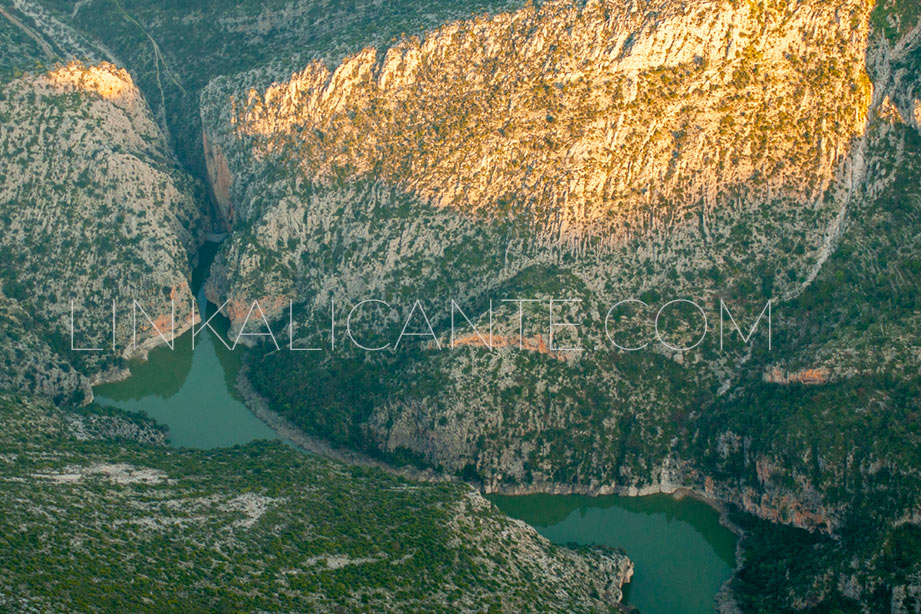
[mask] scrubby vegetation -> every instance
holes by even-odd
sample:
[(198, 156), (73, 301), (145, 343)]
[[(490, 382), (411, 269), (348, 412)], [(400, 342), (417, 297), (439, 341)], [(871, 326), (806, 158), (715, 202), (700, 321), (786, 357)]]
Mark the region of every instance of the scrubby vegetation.
[[(397, 351), (368, 354), (341, 345), (326, 353), (253, 352), (249, 377), (274, 408), (304, 431), (396, 463), (434, 467), (495, 491), (696, 488), (737, 508), (745, 559), (730, 588), (743, 611), (914, 611), (921, 595), (918, 332), (921, 322), (919, 74), (916, 1), (650, 3), (532, 3), (319, 2), (153, 3), (134, 0), (45, 1), (41, 7), (98, 37), (126, 62), (154, 111), (139, 130), (110, 134), (117, 112), (92, 94), (37, 89), (34, 39), (2, 22), (11, 71), (2, 77), (3, 174), (3, 338), (19, 344), (0, 356), (6, 369), (18, 368), (25, 353), (41, 356), (41, 377), (16, 371), (0, 383), (39, 391), (71, 384), (61, 402), (80, 401), (80, 382), (60, 359), (61, 335), (22, 336), (23, 311), (44, 281), (67, 279), (67, 264), (98, 273), (93, 295), (100, 305), (120, 279), (149, 272), (151, 262), (169, 262), (170, 281), (186, 278), (200, 213), (190, 206), (195, 187), (165, 153), (169, 141), (187, 167), (209, 177), (218, 212), (231, 231), (206, 286), (214, 302), (262, 299), (276, 322), (291, 299), (302, 314), (376, 297), (400, 306), (381, 321), (391, 341), (414, 299), (422, 299), (438, 331), (449, 321), (446, 299), (457, 298), (469, 314), (485, 314), (490, 298), (579, 298), (580, 354), (554, 354), (541, 324), (525, 330), (532, 346), (518, 350), (514, 306), (497, 307), (503, 347), (493, 353), (473, 344), (445, 352), (414, 342)], [(215, 453), (190, 453), (69, 439), (29, 426), (27, 444), (61, 452), (30, 456), (6, 439), (10, 487), (26, 502), (34, 491), (56, 504), (18, 508), (3, 536), (23, 552), (42, 552), (59, 577), (95, 580), (68, 584), (18, 556), (0, 561), (35, 600), (45, 591), (78, 609), (127, 575), (150, 600), (138, 608), (167, 609), (178, 598), (204, 610), (341, 605), (360, 611), (600, 607), (605, 587), (577, 584), (577, 605), (558, 603), (536, 567), (509, 566), (517, 551), (451, 540), (507, 527), (459, 485), (420, 486), (299, 456), (274, 443)], [(672, 298), (693, 298), (703, 305), (715, 330), (724, 299), (744, 326), (775, 298), (772, 347), (767, 350), (763, 327), (750, 345), (711, 336), (693, 352), (614, 350), (603, 334), (606, 310), (621, 298), (640, 298), (655, 309)], [(14, 422), (41, 415), (70, 420), (41, 404), (8, 402)], [(629, 340), (649, 338), (649, 322), (621, 318), (617, 331)], [(143, 160), (145, 172), (110, 175), (100, 160)], [(667, 335), (693, 342), (692, 313), (673, 319)], [(326, 331), (303, 328), (295, 335), (300, 346), (329, 344)], [(42, 513), (66, 519), (52, 540), (41, 542)], [(115, 556), (137, 526), (145, 537), (131, 557)], [(167, 591), (169, 564), (191, 589), (183, 595)], [(110, 549), (98, 560), (81, 548), (92, 538)], [(252, 520), (226, 489), (263, 511)], [(527, 542), (578, 567), (584, 559)], [(238, 572), (261, 588), (252, 594), (231, 577)], [(175, 232), (152, 246), (152, 230), (163, 225)], [(100, 473), (83, 458), (120, 466)], [(311, 510), (315, 520), (289, 513), (292, 505)]]
[(461, 483), (416, 484), (378, 470), (346, 466), (302, 453), (280, 443), (263, 442), (226, 450), (205, 451), (175, 450), (154, 443), (163, 436), (151, 423), (115, 412), (92, 409), (77, 413), (63, 412), (42, 401), (0, 395), (0, 607), (14, 611), (65, 609), (73, 613), (106, 610), (147, 612), (290, 611), (407, 612), (612, 612), (628, 562), (620, 553), (598, 549), (574, 551), (554, 546), (505, 516)]

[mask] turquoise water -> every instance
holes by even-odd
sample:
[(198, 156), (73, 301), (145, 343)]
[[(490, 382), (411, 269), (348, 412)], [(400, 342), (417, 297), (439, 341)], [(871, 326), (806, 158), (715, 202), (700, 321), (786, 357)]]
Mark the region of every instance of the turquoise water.
[[(121, 382), (100, 386), (94, 390), (97, 403), (145, 413), (158, 422), (168, 426), (171, 445), (179, 447), (206, 448), (227, 447), (259, 439), (277, 439), (276, 433), (249, 411), (225, 380), (226, 373), (217, 352), (214, 341), (207, 332), (197, 336), (195, 353), (191, 352), (190, 332), (176, 342), (176, 351), (164, 350), (171, 354), (186, 353), (187, 357), (177, 356), (176, 360), (188, 363), (188, 371), (176, 373), (175, 364), (163, 370), (164, 379), (170, 386), (157, 391), (150, 388), (150, 376), (157, 366), (172, 361), (153, 352), (148, 363), (132, 370), (133, 377)], [(140, 375), (136, 380), (134, 375), (139, 369)]]
[[(490, 496), (491, 500), (508, 515), (526, 521), (554, 543), (600, 544), (624, 548), (635, 564), (634, 580), (625, 587), (625, 601), (645, 614), (709, 614), (714, 612), (714, 595), (730, 574), (734, 563), (735, 535), (720, 525), (717, 512), (698, 500), (657, 495), (636, 498), (535, 495), (518, 497)], [(241, 364), (242, 350), (229, 351), (208, 330), (197, 337), (195, 352), (191, 348), (191, 332), (176, 340), (176, 350), (161, 346), (151, 351), (147, 361), (130, 364), (131, 378), (94, 388), (98, 403), (142, 412), (168, 427), (173, 446), (199, 448), (228, 447), (258, 439), (277, 439), (278, 435), (249, 411), (232, 386)], [(201, 289), (203, 275), (216, 253), (217, 244), (205, 245), (192, 281), (201, 305), (206, 305)], [(225, 333), (226, 320), (214, 327)]]
[(733, 569), (736, 536), (720, 524), (718, 513), (703, 502), (687, 497), (679, 499), (668, 495), (652, 495), (644, 497), (531, 495), (514, 497), (494, 496), (489, 497), (505, 514), (525, 521), (554, 543), (600, 544), (623, 548), (636, 565), (632, 582), (625, 587), (625, 601), (645, 614), (711, 614), (715, 611), (714, 596)]
[[(135, 362), (130, 365), (131, 377), (120, 382), (97, 386), (94, 390), (96, 401), (101, 404), (144, 413), (168, 427), (171, 444), (178, 447), (206, 448), (227, 447), (260, 439), (277, 439), (276, 433), (247, 409), (232, 385), (240, 367), (242, 348), (231, 352), (208, 330), (196, 336), (195, 352), (191, 347), (191, 331), (176, 340), (174, 351), (162, 345), (151, 351), (146, 362)], [(201, 290), (202, 272), (207, 270), (216, 252), (217, 244), (205, 244), (199, 256), (200, 261), (192, 280), (201, 307), (207, 305)], [(216, 317), (211, 324), (221, 332), (226, 331), (226, 320), (215, 326)]]

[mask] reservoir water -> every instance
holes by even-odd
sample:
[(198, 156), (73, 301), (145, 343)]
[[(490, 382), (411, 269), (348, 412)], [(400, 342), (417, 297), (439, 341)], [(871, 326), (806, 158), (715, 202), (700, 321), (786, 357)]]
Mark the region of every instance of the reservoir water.
[[(233, 384), (241, 364), (242, 348), (231, 352), (207, 329), (196, 337), (194, 353), (192, 349), (191, 330), (175, 340), (175, 350), (162, 345), (150, 351), (147, 362), (136, 361), (129, 365), (131, 376), (126, 380), (94, 387), (97, 403), (143, 413), (168, 427), (171, 444), (178, 447), (206, 448), (227, 447), (260, 439), (277, 439), (276, 433), (248, 410), (235, 390)], [(218, 247), (217, 243), (206, 243), (199, 253), (199, 264), (193, 274), (192, 287), (197, 294), (200, 309), (203, 313), (208, 307), (202, 291), (203, 275), (209, 268)], [(218, 316), (211, 323), (221, 333), (226, 332), (227, 322)]]
[[(554, 543), (600, 544), (624, 548), (635, 564), (634, 580), (625, 587), (625, 601), (645, 614), (713, 614), (714, 596), (734, 566), (735, 535), (720, 525), (718, 512), (694, 498), (654, 495), (641, 497), (532, 495), (515, 497), (495, 496), (488, 497), (507, 515), (526, 521)], [(278, 439), (276, 433), (248, 410), (232, 386), (239, 369), (242, 350), (229, 351), (208, 330), (197, 337), (194, 353), (191, 348), (191, 332), (177, 339), (174, 351), (162, 346), (151, 351), (146, 362), (131, 363), (129, 379), (93, 388), (98, 403), (144, 413), (168, 427), (173, 446), (201, 448), (227, 447), (260, 439)], [(206, 244), (199, 256), (200, 262), (191, 280), (201, 306), (207, 306), (200, 288), (218, 245)]]
[(490, 500), (509, 516), (525, 521), (554, 543), (600, 544), (623, 548), (636, 565), (633, 580), (625, 588), (625, 601), (645, 614), (712, 614), (715, 610), (714, 597), (723, 582), (729, 578), (735, 563), (736, 536), (720, 524), (718, 512), (705, 503), (690, 497), (682, 498), (662, 494), (639, 497), (563, 495), (489, 496)]

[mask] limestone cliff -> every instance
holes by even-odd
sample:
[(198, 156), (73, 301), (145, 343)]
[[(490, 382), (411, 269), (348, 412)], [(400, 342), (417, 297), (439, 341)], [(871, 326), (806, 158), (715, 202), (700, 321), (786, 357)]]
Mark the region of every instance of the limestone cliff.
[[(434, 318), (444, 323), (446, 296), (479, 307), (508, 296), (580, 297), (578, 344), (585, 352), (548, 365), (549, 352), (519, 352), (514, 343), (490, 353), (472, 348), (426, 354), (422, 359), (382, 358), (370, 377), (396, 371), (403, 385), (369, 399), (348, 439), (391, 453), (407, 452), (454, 472), (468, 467), (497, 489), (522, 483), (576, 482), (586, 490), (641, 487), (670, 456), (679, 454), (688, 420), (700, 410), (684, 391), (699, 390), (698, 405), (729, 385), (746, 351), (719, 352), (712, 337), (698, 353), (671, 352), (659, 345), (640, 355), (616, 352), (604, 335), (605, 311), (619, 299), (644, 296), (650, 302), (693, 296), (718, 316), (721, 297), (758, 311), (770, 297), (794, 297), (811, 283), (834, 248), (849, 204), (863, 182), (873, 89), (866, 73), (870, 7), (863, 2), (774, 4), (716, 2), (656, 3), (558, 1), (446, 25), (420, 38), (408, 38), (383, 52), (369, 48), (330, 68), (318, 60), (297, 73), (280, 75), (274, 67), (217, 79), (203, 92), (201, 111), (212, 159), (212, 187), (227, 197), (237, 229), (214, 266), (208, 289), (214, 302), (247, 305), (256, 298), (271, 317), (287, 316), (288, 299), (309, 310), (370, 298), (417, 297), (433, 302)], [(514, 306), (497, 305), (500, 338), (515, 338)], [(406, 387), (438, 380), (442, 394), (424, 398)], [(231, 333), (238, 333), (247, 309), (234, 309)], [(568, 429), (577, 432), (575, 450), (559, 439)], [(386, 316), (386, 325), (399, 327), (401, 313)], [(524, 333), (531, 340), (543, 332), (532, 327)], [(687, 320), (675, 332), (689, 335)]]
[(333, 71), (318, 61), (283, 82), (235, 97), (233, 122), (239, 134), (254, 137), (254, 155), (263, 156), (283, 149), (314, 179), (373, 176), (435, 204), (489, 217), (516, 213), (551, 235), (588, 233), (622, 240), (632, 232), (661, 228), (667, 231), (700, 216), (718, 215), (731, 202), (752, 203), (786, 197), (801, 203), (815, 202), (828, 187), (854, 140), (864, 132), (871, 91), (863, 66), (868, 28), (866, 2), (796, 6), (717, 2), (674, 3), (588, 2), (554, 1), (493, 17), (453, 23), (418, 39), (410, 39), (382, 53), (369, 49), (346, 59)]
[[(864, 2), (769, 6), (730, 2), (660, 3), (643, 7), (627, 2), (575, 3), (560, 1), (447, 25), (419, 38), (406, 39), (383, 53), (370, 48), (345, 59), (334, 70), (318, 60), (291, 76), (269, 68), (213, 81), (201, 96), (212, 188), (246, 231), (234, 239), (217, 271), (234, 270), (230, 280), (218, 275), (211, 285), (211, 296), (244, 301), (249, 296), (301, 297), (307, 286), (349, 286), (346, 295), (388, 290), (388, 285), (449, 287), (465, 296), (470, 277), (479, 275), (478, 286), (497, 286), (529, 266), (578, 255), (571, 267), (591, 289), (612, 296), (635, 283), (639, 270), (649, 275), (645, 286), (664, 287), (666, 266), (709, 293), (705, 272), (746, 254), (736, 279), (769, 277), (779, 292), (794, 292), (827, 255), (829, 238), (861, 170), (861, 146), (872, 90), (864, 69), (869, 9)], [(489, 261), (465, 269), (445, 282), (405, 279), (411, 261), (437, 277), (437, 262), (471, 245)], [(346, 246), (359, 235), (369, 248), (347, 247), (357, 258), (313, 254), (322, 246)], [(422, 225), (399, 219), (407, 208), (428, 220)], [(332, 238), (345, 223), (351, 228), (344, 236)], [(323, 273), (335, 267), (337, 280)]]
[[(119, 365), (119, 358), (141, 353), (161, 340), (154, 325), (170, 340), (173, 299), (177, 335), (190, 326), (192, 303), (188, 289), (191, 255), (197, 247), (201, 215), (193, 181), (177, 168), (145, 102), (126, 71), (107, 63), (92, 66), (72, 62), (24, 76), (1, 85), (0, 116), (3, 128), (0, 138), (0, 211), (5, 229), (0, 238), (2, 292), (30, 314), (35, 334), (50, 339), (62, 359), (72, 362), (83, 376), (92, 377)], [(70, 352), (73, 301), (73, 347), (99, 347), (99, 352)], [(134, 300), (138, 303), (138, 347), (134, 347)], [(42, 369), (27, 362), (19, 368)], [(113, 347), (113, 300), (116, 304)]]
[[(318, 358), (280, 353), (254, 357), (253, 383), (300, 427), (345, 446), (358, 446), (398, 461), (432, 465), (502, 492), (645, 492), (690, 487), (776, 523), (836, 537), (857, 530), (855, 516), (873, 516), (874, 535), (862, 534), (868, 553), (886, 540), (895, 520), (918, 503), (917, 412), (917, 260), (917, 44), (914, 24), (889, 37), (879, 27), (883, 9), (861, 2), (699, 2), (551, 2), (451, 24), (380, 50), (369, 48), (334, 65), (314, 61), (294, 73), (271, 68), (213, 80), (202, 96), (202, 116), (212, 149), (216, 144), (228, 166), (236, 230), (215, 265), (208, 293), (220, 302), (260, 299), (278, 321), (291, 298), (303, 315), (376, 297), (400, 304), (383, 317), (383, 337), (400, 327), (413, 298), (428, 299), (435, 322), (446, 324), (445, 296), (482, 315), (489, 299), (579, 297), (579, 355), (561, 362), (550, 352), (505, 345), (489, 353), (473, 344), (445, 353), (425, 347), (370, 356), (340, 348)], [(698, 298), (715, 329), (722, 298), (746, 314), (749, 325), (768, 299), (776, 299), (775, 343), (721, 345), (714, 335), (693, 352), (674, 352), (654, 345), (642, 353), (615, 351), (602, 334), (607, 307), (628, 296), (659, 306), (673, 298)], [(848, 593), (866, 595), (882, 584), (911, 593), (912, 580), (886, 578), (872, 565)], [(496, 309), (500, 339), (515, 338), (513, 307)], [(816, 604), (835, 591), (830, 580), (803, 589)], [(300, 323), (301, 347), (329, 342)], [(844, 579), (848, 563), (839, 549), (830, 576)], [(523, 334), (541, 340), (546, 317)], [(686, 341), (691, 327), (687, 319), (672, 332)]]

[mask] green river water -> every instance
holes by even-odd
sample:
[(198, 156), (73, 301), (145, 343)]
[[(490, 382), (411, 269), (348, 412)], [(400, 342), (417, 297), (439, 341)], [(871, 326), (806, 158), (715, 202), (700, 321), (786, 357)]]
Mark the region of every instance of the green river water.
[(645, 614), (694, 614), (715, 612), (714, 597), (721, 585), (730, 575), (735, 562), (736, 536), (720, 524), (718, 513), (707, 504), (691, 497), (682, 498), (662, 494), (638, 497), (563, 495), (489, 496), (490, 500), (508, 515), (525, 521), (554, 543), (601, 544), (623, 548), (636, 565), (633, 580), (625, 588), (625, 601)]
[[(717, 512), (704, 503), (689, 497), (677, 498), (663, 494), (640, 497), (531, 495), (512, 497), (491, 495), (490, 500), (509, 516), (523, 520), (555, 543), (601, 544), (622, 547), (636, 564), (633, 581), (625, 587), (625, 601), (645, 614), (709, 614), (715, 612), (713, 597), (734, 566), (735, 535), (720, 525)], [(278, 435), (248, 410), (232, 386), (240, 365), (242, 350), (230, 351), (207, 331), (197, 336), (195, 351), (191, 350), (191, 332), (177, 339), (174, 351), (162, 346), (151, 351), (147, 361), (130, 364), (131, 378), (94, 388), (98, 403), (144, 413), (168, 427), (170, 440), (173, 446), (201, 448), (227, 447), (260, 439), (277, 439)], [(217, 249), (217, 244), (206, 244), (200, 255), (200, 264), (192, 279), (201, 305), (205, 302), (199, 287)]]
[[(134, 362), (130, 365), (131, 377), (126, 380), (94, 387), (94, 395), (98, 403), (146, 413), (150, 417), (167, 426), (171, 443), (176, 446), (198, 448), (228, 447), (260, 439), (277, 439), (275, 432), (248, 410), (232, 386), (241, 364), (242, 346), (234, 351), (228, 350), (208, 329), (196, 336), (194, 353), (192, 347), (191, 330), (175, 340), (174, 350), (162, 345), (150, 351), (147, 362)], [(208, 307), (202, 291), (203, 273), (209, 269), (218, 248), (218, 243), (206, 243), (199, 252), (199, 265), (193, 273), (192, 288), (197, 293), (200, 310)], [(226, 332), (227, 322), (218, 316), (211, 323), (217, 331)]]

